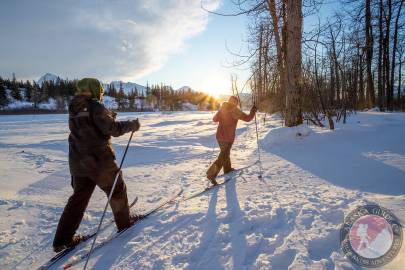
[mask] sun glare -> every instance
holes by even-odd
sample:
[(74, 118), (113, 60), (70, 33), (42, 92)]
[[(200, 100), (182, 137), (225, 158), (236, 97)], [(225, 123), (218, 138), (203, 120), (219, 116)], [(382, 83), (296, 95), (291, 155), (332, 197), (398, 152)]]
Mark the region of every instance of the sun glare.
[(205, 92), (215, 98), (218, 98), (223, 95), (228, 95), (231, 93), (230, 86), (230, 81), (229, 83), (226, 79), (218, 78), (213, 78), (208, 80), (199, 82), (196, 88), (196, 90)]

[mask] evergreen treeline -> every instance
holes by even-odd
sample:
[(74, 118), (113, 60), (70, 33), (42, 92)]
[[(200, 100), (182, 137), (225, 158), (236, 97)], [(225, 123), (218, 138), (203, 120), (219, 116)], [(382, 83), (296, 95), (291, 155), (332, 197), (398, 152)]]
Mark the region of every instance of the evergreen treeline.
[(156, 110), (171, 111), (182, 110), (184, 103), (196, 105), (199, 110), (214, 110), (218, 108), (219, 104), (217, 100), (203, 92), (194, 91), (188, 88), (187, 90), (174, 90), (171, 86), (163, 85), (147, 85), (145, 92), (137, 89), (136, 87), (132, 89), (126, 94), (122, 83), (121, 82), (118, 89), (111, 83), (106, 90), (105, 95), (115, 98), (118, 106), (118, 110), (123, 110), (128, 111), (138, 110), (142, 111), (147, 110)]
[[(115, 99), (119, 111), (140, 111), (163, 110), (182, 110), (185, 103), (189, 103), (194, 105), (200, 110), (213, 110), (218, 108), (219, 104), (214, 98), (202, 92), (197, 92), (190, 89), (174, 91), (172, 87), (164, 85), (157, 85), (147, 86), (145, 92), (135, 88), (128, 92), (124, 91), (122, 82), (117, 90), (112, 83), (106, 89), (105, 96), (109, 96)], [(34, 110), (39, 108), (39, 104), (48, 102), (52, 98), (56, 103), (54, 110), (61, 111), (66, 111), (67, 105), (75, 93), (76, 80), (66, 80), (58, 79), (54, 81), (46, 81), (41, 85), (33, 81), (18, 81), (13, 74), (13, 79), (4, 79), (0, 77), (0, 109), (16, 101), (31, 102)]]
[(75, 90), (76, 81), (63, 80), (58, 78), (56, 81), (46, 81), (41, 85), (40, 85), (34, 81), (18, 81), (13, 74), (13, 79), (4, 79), (0, 76), (0, 108), (6, 106), (11, 102), (16, 101), (32, 102), (32, 109), (37, 109), (39, 104), (48, 102), (50, 98), (54, 99), (56, 102), (56, 110), (65, 110), (67, 103), (74, 94)]

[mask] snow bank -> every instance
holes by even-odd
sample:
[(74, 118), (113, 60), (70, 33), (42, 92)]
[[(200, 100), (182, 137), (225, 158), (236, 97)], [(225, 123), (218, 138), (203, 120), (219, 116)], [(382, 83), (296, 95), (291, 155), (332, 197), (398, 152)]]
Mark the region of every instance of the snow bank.
[(22, 109), (27, 108), (31, 108), (33, 107), (33, 103), (32, 102), (22, 101), (15, 100), (11, 102), (8, 105), (3, 107), (3, 109), (8, 110)]
[(57, 103), (55, 99), (51, 98), (49, 98), (47, 102), (41, 103), (37, 106), (41, 109), (50, 110), (56, 110), (57, 108)]
[(261, 141), (261, 142), (264, 147), (265, 148), (270, 146), (279, 145), (285, 144), (296, 140), (303, 137), (306, 137), (313, 133), (313, 130), (306, 125), (304, 124), (294, 127), (281, 127), (275, 128), (270, 130)]
[(198, 110), (198, 106), (190, 103), (188, 102), (186, 102), (182, 104), (182, 106), (183, 110), (190, 111), (196, 111)]
[(368, 112), (380, 112), (380, 109), (378, 107), (374, 107), (370, 109), (366, 109), (363, 111)]
[[(10, 110), (29, 109), (34, 108), (34, 103), (29, 101), (23, 100), (17, 100), (12, 97), (10, 89), (6, 89), (7, 98), (9, 101), (8, 105), (1, 107), (0, 105), (0, 110)], [(54, 98), (49, 98), (48, 101), (37, 104), (39, 109), (50, 110), (56, 110), (58, 106), (57, 107), (57, 102)], [(25, 92), (24, 88), (20, 88), (20, 95), (21, 95), (24, 100), (25, 98)]]
[(114, 97), (107, 96), (103, 96), (103, 104), (109, 109), (110, 109), (114, 110), (118, 108), (118, 105)]
[(269, 120), (283, 120), (283, 118), (281, 114), (279, 113), (275, 113), (270, 115), (267, 117)]
[[(34, 107), (34, 103), (32, 102), (16, 100), (12, 99), (8, 105), (3, 107), (0, 109), (6, 110), (10, 110), (27, 109), (32, 108)], [(57, 103), (55, 99), (51, 98), (46, 102), (40, 103), (39, 102), (38, 107), (39, 109), (50, 110), (56, 110), (57, 108)]]
[(373, 107), (375, 108), (368, 109), (364, 109), (365, 112), (380, 112), (380, 109), (377, 107)]

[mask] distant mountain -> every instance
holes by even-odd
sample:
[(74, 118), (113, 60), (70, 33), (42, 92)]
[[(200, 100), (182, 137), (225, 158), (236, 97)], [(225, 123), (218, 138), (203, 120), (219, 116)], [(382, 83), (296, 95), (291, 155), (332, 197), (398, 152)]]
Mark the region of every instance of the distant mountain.
[(106, 91), (109, 89), (110, 84), (112, 84), (113, 84), (115, 89), (118, 91), (120, 88), (121, 82), (122, 84), (122, 85), (124, 92), (128, 94), (131, 91), (137, 89), (139, 95), (142, 91), (145, 95), (146, 91), (146, 87), (142, 85), (135, 83), (131, 82), (113, 81), (109, 84), (105, 83), (103, 83), (103, 86)]
[(176, 90), (179, 91), (193, 91), (193, 89), (191, 87), (187, 86), (183, 86), (178, 89)]
[[(119, 91), (121, 83), (125, 93), (127, 94), (136, 89), (138, 92), (138, 94), (144, 93), (142, 94), (146, 95), (146, 86), (141, 85), (133, 82), (126, 82), (120, 81), (116, 80), (118, 81), (113, 81), (110, 83), (102, 83), (105, 90), (105, 91), (109, 91), (110, 84), (113, 84), (115, 89)], [(61, 79), (60, 76), (50, 73), (46, 73), (45, 75), (41, 76), (37, 82), (40, 86), (41, 85), (46, 81), (51, 81), (55, 82), (59, 79)], [(195, 91), (189, 86), (183, 86), (174, 91)]]
[[(121, 82), (122, 83), (123, 89), (126, 94), (127, 94), (132, 90), (133, 90), (137, 89), (139, 94), (142, 92), (145, 94), (146, 92), (146, 87), (142, 85), (136, 83), (130, 82), (114, 81), (110, 82), (112, 83), (117, 91), (119, 90), (120, 86)], [(55, 82), (59, 79), (61, 79), (60, 76), (50, 73), (46, 73), (46, 74), (40, 77), (37, 82), (40, 86), (41, 85), (46, 81), (51, 81)], [(105, 90), (109, 90), (109, 83), (102, 83)]]
[(37, 82), (40, 86), (41, 85), (46, 81), (51, 81), (56, 82), (59, 78), (60, 80), (60, 77), (54, 74), (48, 73), (46, 73), (46, 74), (40, 77)]

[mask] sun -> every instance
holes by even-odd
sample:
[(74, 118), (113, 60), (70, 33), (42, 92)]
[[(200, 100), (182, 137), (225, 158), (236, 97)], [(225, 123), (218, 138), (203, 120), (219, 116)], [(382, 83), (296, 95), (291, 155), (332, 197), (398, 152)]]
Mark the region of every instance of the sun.
[(200, 81), (197, 84), (196, 90), (205, 92), (206, 93), (215, 98), (218, 98), (224, 95), (228, 95), (231, 93), (230, 86), (230, 82), (224, 79), (220, 78), (211, 78), (210, 80)]

